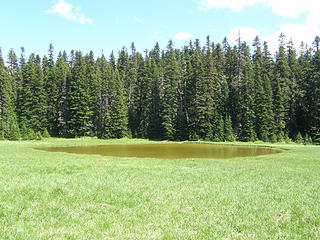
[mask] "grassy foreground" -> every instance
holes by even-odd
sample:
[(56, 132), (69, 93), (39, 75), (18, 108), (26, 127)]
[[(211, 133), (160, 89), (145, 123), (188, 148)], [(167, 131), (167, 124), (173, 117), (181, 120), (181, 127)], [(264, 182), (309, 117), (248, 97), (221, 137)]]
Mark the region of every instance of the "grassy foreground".
[(172, 160), (104, 157), (96, 155), (79, 155), (63, 153), (50, 153), (31, 149), (30, 146), (57, 146), (117, 143), (140, 143), (146, 140), (124, 140), (104, 141), (89, 139), (81, 140), (50, 140), (44, 141), (14, 142), (0, 141), (0, 239), (320, 239), (320, 147), (297, 145), (278, 146), (291, 150), (278, 154), (248, 158), (237, 158), (226, 160), (204, 159)]

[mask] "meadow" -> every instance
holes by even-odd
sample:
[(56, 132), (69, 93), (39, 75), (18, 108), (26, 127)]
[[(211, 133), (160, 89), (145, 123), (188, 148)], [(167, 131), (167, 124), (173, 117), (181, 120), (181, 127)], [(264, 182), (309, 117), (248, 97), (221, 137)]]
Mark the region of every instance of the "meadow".
[[(127, 143), (136, 144), (153, 142), (145, 140), (49, 139), (41, 141), (24, 141), (18, 142), (0, 141), (0, 239), (320, 239), (320, 147), (311, 145), (262, 144), (284, 149), (283, 153), (253, 157), (244, 157), (220, 160), (216, 159), (169, 159), (108, 157), (97, 155), (81, 155), (40, 151), (31, 148), (38, 146), (70, 146)], [(243, 145), (248, 143), (235, 143)]]

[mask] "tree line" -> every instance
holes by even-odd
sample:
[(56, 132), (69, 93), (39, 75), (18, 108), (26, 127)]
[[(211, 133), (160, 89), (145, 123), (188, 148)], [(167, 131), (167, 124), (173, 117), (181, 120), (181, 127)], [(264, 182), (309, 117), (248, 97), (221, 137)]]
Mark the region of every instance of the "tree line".
[(257, 36), (250, 51), (249, 45), (239, 38), (237, 44), (231, 46), (225, 37), (222, 43), (214, 44), (209, 37), (203, 47), (198, 39), (179, 49), (175, 49), (170, 39), (165, 50), (161, 50), (158, 43), (150, 51), (146, 50), (142, 53), (137, 52), (133, 42), (129, 52), (125, 47), (115, 56), (113, 52), (106, 58), (103, 54), (95, 59), (93, 52), (84, 55), (81, 51), (61, 52), (55, 58), (52, 43), (49, 47), (48, 54), (42, 58), (38, 55), (32, 54), (26, 60), (24, 47), (19, 58), (11, 49), (5, 63), (0, 50), (0, 139), (18, 140), (23, 139), (37, 139), (43, 136), (66, 137), (96, 136), (100, 138), (118, 138), (125, 137), (174, 140), (247, 141), (261, 140), (267, 142), (285, 141), (290, 140), (320, 143), (320, 38), (316, 37), (312, 46), (302, 44), (298, 54), (292, 41), (287, 42), (282, 33), (279, 38), (279, 48), (273, 57), (269, 51), (267, 41), (262, 44)]

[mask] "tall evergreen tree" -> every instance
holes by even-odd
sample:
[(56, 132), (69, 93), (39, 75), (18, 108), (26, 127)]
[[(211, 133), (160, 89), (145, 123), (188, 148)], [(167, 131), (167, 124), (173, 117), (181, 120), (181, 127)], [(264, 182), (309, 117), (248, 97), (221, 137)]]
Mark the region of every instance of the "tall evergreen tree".
[(149, 116), (150, 121), (148, 127), (148, 137), (152, 139), (160, 139), (161, 137), (161, 129), (159, 126), (161, 125), (160, 112), (160, 93), (161, 73), (160, 52), (160, 48), (158, 42), (150, 54), (151, 60), (151, 74), (152, 72), (151, 81), (151, 102)]
[(115, 72), (111, 67), (111, 75), (109, 76), (108, 91), (110, 95), (110, 99), (108, 101), (108, 108), (106, 114), (107, 115), (105, 123), (105, 129), (106, 131), (104, 137), (107, 138), (121, 138), (127, 136), (127, 113), (123, 97), (121, 86), (121, 82), (118, 70), (116, 68)]
[(299, 131), (298, 129), (296, 116), (297, 106), (297, 98), (298, 92), (297, 85), (299, 73), (299, 70), (297, 56), (295, 48), (292, 40), (290, 40), (287, 46), (288, 64), (290, 69), (289, 74), (289, 101), (288, 124), (288, 129), (290, 136), (292, 139), (297, 135)]
[(275, 71), (274, 75), (275, 77), (273, 86), (274, 98), (274, 105), (275, 121), (277, 128), (276, 133), (280, 140), (284, 138), (284, 134), (286, 134), (288, 130), (289, 115), (290, 103), (290, 68), (289, 68), (287, 55), (285, 49), (284, 43), (285, 37), (282, 33), (279, 38), (280, 45), (276, 56)]
[(161, 101), (161, 116), (162, 137), (165, 139), (170, 139), (170, 140), (174, 139), (175, 134), (175, 130), (174, 125), (176, 121), (177, 104), (177, 92), (176, 94), (177, 85), (181, 76), (180, 75), (179, 64), (176, 57), (176, 52), (173, 48), (173, 44), (171, 40), (170, 40), (167, 47), (167, 51), (164, 57), (164, 67), (163, 90), (162, 88), (163, 93)]
[(88, 101), (90, 98), (89, 83), (86, 77), (86, 67), (84, 58), (80, 51), (76, 51), (73, 66), (71, 70), (72, 76), (69, 83), (68, 92), (69, 111), (67, 123), (68, 125), (68, 134), (70, 137), (83, 136), (88, 136), (92, 135), (92, 125), (93, 127), (92, 118), (92, 111), (90, 107), (90, 102)]
[(243, 80), (241, 88), (242, 93), (241, 110), (242, 111), (241, 118), (241, 133), (240, 138), (244, 141), (252, 141), (256, 140), (256, 134), (254, 125), (255, 121), (254, 104), (254, 99), (255, 95), (254, 88), (254, 73), (252, 63), (250, 59), (249, 51), (248, 47), (244, 44), (243, 48), (245, 59), (245, 63), (243, 71)]
[[(255, 47), (255, 51), (253, 57), (254, 76), (255, 90), (255, 113), (256, 119), (255, 124), (257, 136), (260, 140), (265, 141), (269, 141), (269, 140), (273, 133), (273, 129), (272, 128), (273, 124), (272, 97), (272, 93), (269, 76), (268, 70), (266, 70), (267, 64), (268, 64), (268, 60), (264, 58), (262, 54), (260, 42), (257, 36), (253, 45)], [(269, 55), (266, 44), (264, 49), (265, 55)]]
[(0, 49), (0, 138), (4, 138), (12, 140), (18, 140), (20, 136), (18, 124), (15, 112), (14, 103), (14, 97), (12, 85), (14, 84), (14, 79), (12, 75), (11, 76), (8, 68), (4, 65), (4, 61), (2, 57), (1, 48)]
[(54, 121), (54, 125), (53, 129), (52, 129), (56, 136), (67, 136), (68, 126), (67, 127), (68, 111), (68, 100), (67, 96), (68, 84), (71, 78), (71, 74), (70, 70), (69, 65), (67, 62), (67, 57), (65, 52), (63, 53), (59, 53), (55, 67), (55, 74), (57, 82), (57, 87), (58, 91), (57, 92), (58, 94), (56, 98), (57, 99), (57, 103), (55, 107), (56, 115)]
[(315, 39), (314, 44), (314, 50), (315, 52), (312, 63), (313, 67), (313, 73), (310, 80), (311, 80), (310, 83), (307, 94), (309, 97), (310, 105), (309, 109), (310, 123), (310, 131), (313, 141), (319, 144), (320, 144), (320, 38), (318, 35)]
[(98, 97), (98, 78), (96, 69), (96, 65), (93, 52), (91, 50), (85, 57), (86, 72), (85, 75), (88, 86), (88, 90), (89, 94), (88, 93), (89, 98), (87, 99), (89, 106), (91, 114), (91, 118), (90, 122), (92, 122), (91, 130), (90, 132), (95, 135), (97, 130), (96, 126), (97, 126), (99, 112)]
[(18, 96), (19, 108), (19, 121), (20, 125), (25, 127), (28, 131), (30, 130), (34, 132), (43, 132), (45, 128), (47, 123), (46, 112), (46, 99), (44, 85), (44, 78), (43, 73), (41, 67), (40, 57), (33, 54), (31, 54), (27, 62), (24, 66), (22, 70), (22, 82), (20, 91)]

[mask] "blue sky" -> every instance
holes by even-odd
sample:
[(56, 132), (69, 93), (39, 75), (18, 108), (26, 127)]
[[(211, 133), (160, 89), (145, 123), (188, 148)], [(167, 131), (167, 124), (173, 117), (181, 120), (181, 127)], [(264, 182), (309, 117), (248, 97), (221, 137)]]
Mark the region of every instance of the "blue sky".
[(22, 1), (14, 0), (1, 2), (0, 27), (0, 46), (5, 57), (11, 47), (20, 56), (20, 46), (25, 47), (27, 56), (33, 52), (42, 56), (47, 53), (48, 45), (53, 42), (56, 56), (59, 50), (81, 50), (86, 53), (92, 49), (97, 57), (103, 51), (108, 56), (113, 49), (116, 53), (125, 45), (128, 49), (133, 40), (137, 48), (141, 52), (145, 49), (151, 49), (158, 40), (162, 50), (166, 47), (168, 40), (172, 39), (178, 48), (197, 38), (204, 44), (208, 34), (214, 42), (221, 42), (226, 35), (231, 43), (236, 39), (240, 28), (242, 39), (246, 41), (251, 45), (253, 38), (258, 34), (261, 40), (267, 40), (271, 49), (276, 49), (280, 32), (284, 32), (288, 41), (291, 37), (298, 48), (302, 40), (310, 44), (315, 36), (320, 34), (320, 0), (306, 0), (302, 1), (288, 0), (166, 0), (159, 1), (151, 0), (120, 1), (100, 0), (37, 0)]

